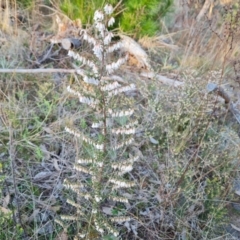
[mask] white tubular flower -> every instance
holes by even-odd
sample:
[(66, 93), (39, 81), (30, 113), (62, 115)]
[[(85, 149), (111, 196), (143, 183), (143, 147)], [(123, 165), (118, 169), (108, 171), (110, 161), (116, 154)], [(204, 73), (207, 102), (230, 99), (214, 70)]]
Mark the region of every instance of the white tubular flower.
[[(95, 101), (95, 99), (82, 96), (80, 93), (70, 88), (72, 87), (68, 86), (67, 89), (67, 91), (74, 95), (78, 97), (80, 102), (85, 103), (94, 108), (95, 108), (98, 103), (99, 105), (99, 101), (97, 98)], [(88, 80), (93, 82), (96, 81), (92, 79)]]
[(115, 222), (120, 223), (129, 221), (132, 219), (130, 217), (124, 216), (119, 216), (117, 217), (113, 217), (109, 219), (113, 222)]
[(75, 136), (76, 137), (80, 138), (81, 136), (81, 134), (67, 127), (65, 127), (65, 131)]
[(78, 171), (83, 172), (88, 174), (92, 174), (90, 170), (89, 170), (85, 167), (78, 165), (75, 164), (73, 167), (73, 169), (77, 170)]
[(54, 219), (54, 221), (58, 224), (64, 229), (65, 229), (64, 223), (61, 221), (57, 219)]
[(102, 234), (104, 233), (104, 229), (101, 228), (98, 223), (97, 220), (94, 220), (94, 223), (96, 227), (96, 230)]
[(94, 21), (97, 22), (102, 21), (104, 19), (104, 15), (101, 11), (97, 10), (96, 12), (95, 10), (94, 17)]
[(103, 151), (104, 147), (104, 145), (102, 144), (98, 144), (94, 142), (89, 138), (78, 132), (67, 127), (65, 127), (65, 131), (69, 133), (75, 135), (73, 136), (78, 137), (80, 138), (87, 143), (90, 144), (100, 151)]
[(106, 6), (105, 4), (104, 11), (107, 15), (111, 15), (113, 12), (113, 7), (111, 5), (107, 4)]
[(103, 23), (99, 22), (96, 23), (96, 28), (99, 32), (103, 32), (105, 29), (105, 25)]
[(128, 166), (128, 164), (131, 165), (140, 158), (138, 157), (140, 156), (136, 156), (129, 158), (125, 160), (115, 163), (112, 164), (111, 167), (116, 170), (117, 169), (119, 169), (123, 166)]
[(134, 186), (135, 184), (134, 182), (130, 182), (123, 180), (116, 179), (114, 178), (110, 178), (109, 181), (110, 182), (116, 185), (118, 186), (116, 187), (122, 188), (126, 188)]
[(97, 214), (97, 209), (95, 208), (92, 209), (92, 214)]
[(121, 86), (116, 80), (115, 82), (102, 86), (101, 89), (103, 91), (110, 91), (115, 89)]
[(64, 215), (60, 215), (61, 219), (63, 220), (72, 221), (76, 221), (77, 219), (77, 217), (76, 216)]
[(124, 197), (120, 197), (116, 196), (115, 197), (111, 197), (112, 200), (116, 202), (128, 203), (128, 199)]
[(103, 41), (104, 43), (104, 45), (109, 45), (112, 39), (113, 35), (111, 32), (109, 32), (106, 37), (105, 37)]
[(96, 162), (96, 165), (100, 167), (104, 166), (103, 165), (103, 162)]
[(67, 203), (77, 208), (81, 208), (81, 206), (73, 201), (69, 199), (67, 199)]
[(115, 231), (117, 230), (113, 228), (108, 222), (104, 221), (103, 224), (104, 226), (107, 230), (108, 231), (114, 235), (116, 238), (119, 234), (119, 232)]
[(84, 233), (78, 233), (78, 236), (81, 238), (83, 238), (87, 235)]
[(133, 167), (132, 168), (132, 164), (127, 164), (129, 165), (122, 165), (121, 167), (117, 168), (121, 171), (119, 175), (122, 175), (128, 172), (132, 171)]
[(122, 44), (121, 42), (118, 42), (114, 44), (107, 49), (107, 53), (110, 53), (115, 51), (121, 49), (123, 45)]
[(84, 97), (79, 97), (79, 101), (83, 103), (85, 103), (92, 107), (95, 107), (99, 102), (99, 100), (96, 100), (92, 98)]
[(90, 84), (97, 85), (99, 84), (99, 80), (96, 79), (92, 77), (93, 78), (85, 76), (83, 77), (83, 81)]
[(68, 56), (73, 57), (74, 59), (79, 61), (82, 62), (82, 63), (88, 65), (91, 69), (92, 67), (93, 72), (96, 74), (98, 74), (98, 69), (96, 65), (95, 66), (94, 62), (87, 60), (83, 57), (70, 50), (68, 52)]
[(110, 27), (115, 23), (115, 19), (112, 17), (111, 17), (108, 22), (108, 27)]
[(82, 164), (90, 164), (94, 162), (94, 160), (92, 159), (79, 159), (78, 158), (77, 163)]
[(91, 199), (92, 198), (90, 194), (87, 193), (83, 194), (82, 192), (82, 197), (83, 197), (87, 200)]
[(106, 65), (106, 71), (110, 74), (114, 72), (116, 70), (124, 63), (125, 63), (128, 57), (127, 56), (123, 58), (121, 58), (116, 62), (111, 63), (113, 64)]
[(132, 116), (131, 115), (133, 114), (134, 110), (132, 109), (115, 112), (117, 111), (114, 112), (112, 109), (108, 109), (108, 112), (110, 116), (115, 117)]
[(83, 38), (84, 40), (91, 44), (96, 45), (97, 44), (96, 40), (92, 37), (88, 35), (86, 31), (84, 31)]
[(129, 134), (134, 134), (136, 130), (135, 128), (117, 128), (115, 129), (111, 129), (111, 131), (112, 133), (117, 135), (122, 134), (131, 135)]
[(102, 60), (102, 55), (103, 57), (102, 52), (103, 54), (103, 49), (101, 45), (100, 44), (96, 44), (93, 49), (94, 55), (100, 60)]
[(103, 199), (99, 196), (95, 195), (95, 198), (96, 202), (99, 202)]
[(103, 126), (103, 122), (102, 121), (98, 122), (92, 123), (92, 128), (99, 128)]
[(132, 138), (128, 139), (129, 140), (123, 142), (119, 144), (114, 147), (113, 146), (113, 150), (117, 150), (132, 143), (134, 140), (135, 139)]

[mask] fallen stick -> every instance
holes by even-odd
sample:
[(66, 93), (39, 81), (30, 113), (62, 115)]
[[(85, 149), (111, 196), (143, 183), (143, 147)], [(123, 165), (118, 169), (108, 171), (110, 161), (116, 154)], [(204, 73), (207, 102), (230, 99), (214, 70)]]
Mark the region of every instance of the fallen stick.
[(208, 83), (207, 88), (208, 93), (214, 93), (221, 97), (225, 100), (225, 104), (228, 106), (229, 104), (229, 109), (235, 118), (238, 122), (240, 125), (240, 112), (236, 107), (237, 104), (232, 102), (229, 95), (225, 92), (223, 88), (214, 83)]
[(57, 69), (50, 68), (46, 69), (0, 69), (0, 73), (31, 73), (35, 74), (40, 73), (54, 73), (58, 72), (63, 73), (76, 73), (81, 75), (82, 73), (83, 75), (83, 70), (77, 69)]
[(146, 77), (152, 79), (156, 78), (156, 79), (165, 84), (168, 85), (175, 87), (180, 87), (184, 85), (184, 83), (176, 80), (171, 79), (161, 75), (157, 74), (153, 73), (155, 72), (150, 72), (142, 71), (140, 75), (144, 77)]

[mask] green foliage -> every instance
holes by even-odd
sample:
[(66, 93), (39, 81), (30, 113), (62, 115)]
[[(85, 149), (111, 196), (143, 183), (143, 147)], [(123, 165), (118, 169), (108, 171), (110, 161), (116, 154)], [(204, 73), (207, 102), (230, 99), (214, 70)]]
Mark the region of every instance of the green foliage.
[(7, 213), (4, 213), (0, 211), (0, 222), (1, 226), (0, 237), (1, 240), (5, 240), (12, 239), (19, 240), (23, 239), (23, 229), (18, 225), (17, 225), (14, 227), (13, 227), (15, 224), (13, 220), (11, 212)]
[[(152, 36), (156, 34), (161, 28), (160, 19), (166, 15), (166, 13), (170, 11), (170, 8), (173, 2), (172, 0), (123, 0), (121, 7), (119, 7), (119, 11), (125, 10), (116, 17), (116, 22), (114, 26), (117, 27), (119, 26), (122, 31), (133, 36), (133, 37), (138, 38), (142, 36)], [(107, 1), (103, 0), (94, 0), (90, 1), (78, 0), (62, 0), (61, 4), (61, 8), (69, 17), (73, 19), (80, 18), (83, 24), (91, 23), (93, 15), (95, 10), (101, 7)], [(116, 0), (111, 0), (107, 2), (114, 5), (116, 5), (120, 1)]]
[(17, 4), (19, 4), (19, 5), (24, 7), (28, 7), (33, 5), (35, 1), (33, 0), (17, 0)]

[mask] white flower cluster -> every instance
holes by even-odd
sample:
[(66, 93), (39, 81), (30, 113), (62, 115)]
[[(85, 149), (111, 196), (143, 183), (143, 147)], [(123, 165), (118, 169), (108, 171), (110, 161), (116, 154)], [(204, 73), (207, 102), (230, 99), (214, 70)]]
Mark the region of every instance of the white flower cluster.
[(126, 216), (117, 216), (119, 217), (114, 217), (110, 218), (110, 221), (119, 223), (131, 221), (131, 218)]
[(103, 168), (103, 162), (99, 161), (95, 163), (97, 164), (96, 165), (101, 168), (102, 166)]
[(99, 121), (99, 122), (92, 123), (92, 128), (99, 128), (103, 126), (103, 121)]
[(116, 202), (128, 203), (128, 199), (124, 197), (116, 196), (111, 197), (112, 200)]
[(119, 69), (119, 67), (127, 61), (128, 57), (129, 56), (125, 56), (124, 58), (117, 59), (119, 60), (116, 62), (114, 62), (108, 65), (106, 65), (106, 70), (108, 73), (109, 74), (113, 73), (115, 70)]
[(73, 167), (74, 170), (75, 168), (75, 170), (89, 174), (91, 174), (92, 176), (93, 172), (87, 169), (87, 168), (80, 165), (76, 165), (76, 163)]
[(97, 79), (92, 77), (84, 76), (83, 79), (83, 81), (89, 84), (99, 85), (97, 84), (99, 84), (99, 80), (97, 80)]
[(139, 159), (139, 156), (134, 156), (136, 157), (132, 157), (117, 163), (114, 163), (110, 166), (114, 169), (120, 169), (122, 165), (123, 166), (128, 164), (132, 164)]
[(107, 48), (107, 53), (109, 53), (113, 52), (122, 48), (123, 46), (122, 41), (121, 43), (120, 41), (112, 45)]
[(134, 110), (132, 109), (127, 110), (123, 111), (125, 110), (117, 112), (112, 110), (113, 109), (108, 109), (108, 112), (111, 117), (116, 117), (131, 116), (133, 114)]
[(63, 222), (57, 219), (54, 219), (54, 221), (58, 224), (64, 229), (65, 229), (65, 226)]
[(78, 238), (85, 238), (86, 234), (87, 233), (78, 233), (78, 235), (74, 237), (74, 240), (78, 240)]
[(85, 193), (81, 195), (83, 197), (87, 200), (91, 199), (93, 197), (90, 195), (91, 194)]
[(105, 221), (103, 223), (104, 226), (107, 230), (109, 232), (115, 236), (116, 238), (119, 234), (119, 232), (115, 230), (112, 226)]
[(103, 38), (104, 36), (104, 31), (106, 30), (105, 26), (102, 22), (104, 19), (104, 15), (102, 11), (98, 10), (96, 12), (95, 10), (94, 17), (94, 23), (95, 27), (100, 33)]
[(70, 88), (72, 87), (68, 86), (67, 89), (67, 91), (74, 95), (78, 97), (80, 102), (87, 104), (90, 106), (95, 108), (98, 103), (99, 105), (99, 100), (97, 99), (90, 98), (82, 96), (80, 93)]
[(99, 144), (95, 143), (89, 138), (78, 132), (67, 127), (65, 127), (65, 131), (75, 136), (76, 137), (80, 138), (87, 143), (90, 144), (96, 148), (97, 150), (102, 151), (103, 151), (104, 147), (104, 145), (103, 144)]
[(110, 98), (111, 97), (120, 93), (123, 92), (134, 90), (136, 89), (135, 85), (134, 84), (130, 84), (130, 85), (119, 88), (109, 92), (108, 94)]
[(82, 207), (80, 205), (69, 199), (67, 199), (67, 203), (75, 207), (80, 209)]
[(79, 159), (78, 158), (77, 163), (82, 164), (90, 164), (94, 162), (94, 160), (92, 159)]
[(121, 86), (117, 81), (113, 81), (115, 82), (102, 86), (101, 87), (100, 89), (103, 91), (110, 91), (115, 89)]
[(132, 187), (136, 184), (134, 182), (130, 182), (125, 180), (113, 178), (110, 178), (109, 181), (110, 182), (116, 185), (116, 187), (114, 187), (115, 189), (118, 188), (125, 188)]
[(116, 61), (118, 62), (114, 62), (108, 65), (106, 65), (106, 71), (109, 73), (107, 74), (111, 74), (116, 70), (120, 68), (120, 66), (126, 62), (128, 57), (126, 55), (124, 58), (120, 58)]
[(97, 214), (98, 211), (96, 210), (98, 209), (93, 207), (92, 210), (92, 214)]
[(78, 217), (74, 216), (66, 215), (60, 215), (61, 219), (64, 220), (70, 221), (74, 221), (78, 220)]
[(93, 50), (94, 55), (100, 60), (102, 60), (103, 56), (103, 46), (102, 45), (97, 43), (97, 44), (94, 45)]
[(100, 226), (100, 225), (97, 221), (95, 217), (94, 222), (95, 226), (97, 231), (102, 234), (104, 233), (104, 229), (101, 227)]
[(122, 134), (130, 135), (131, 134), (135, 134), (136, 130), (135, 128), (114, 128), (116, 129), (111, 129), (111, 131), (112, 133), (117, 135)]
[(116, 170), (117, 169), (119, 169), (121, 172), (122, 173), (118, 175), (122, 175), (128, 172), (132, 171), (133, 168), (131, 163), (128, 164), (123, 164), (120, 166), (114, 167), (114, 165), (112, 165), (112, 168)]
[(97, 22), (105, 20), (104, 19), (104, 15), (102, 11), (98, 10), (96, 10), (94, 14), (94, 21)]
[(111, 6), (112, 5), (106, 4), (104, 8), (104, 10), (105, 14), (110, 15), (113, 13), (113, 7)]
[(65, 187), (68, 189), (70, 189), (74, 192), (78, 194), (82, 193), (81, 192), (80, 189), (82, 188), (83, 190), (84, 186), (82, 183), (78, 183), (74, 184), (69, 182), (65, 179), (63, 185)]
[(134, 138), (131, 138), (121, 143), (116, 145), (116, 146), (113, 147), (113, 150), (118, 150), (118, 149), (128, 145), (132, 143), (134, 140)]
[(111, 17), (108, 22), (108, 27), (110, 27), (115, 23), (115, 19), (112, 17)]
[(109, 45), (112, 39), (113, 35), (113, 33), (112, 32), (108, 32), (106, 36), (104, 37), (103, 41), (104, 45)]
[(83, 39), (89, 43), (93, 45), (96, 45), (97, 43), (96, 39), (87, 34), (86, 30), (82, 30), (81, 33), (83, 33)]
[(100, 202), (102, 199), (102, 197), (98, 195), (95, 195), (94, 197), (96, 201), (96, 202)]
[(98, 74), (98, 69), (95, 64), (91, 61), (90, 61), (83, 57), (71, 50), (68, 51), (68, 56), (73, 57), (74, 59), (79, 61), (83, 63), (84, 64), (88, 65), (92, 70), (95, 73), (93, 74)]
[(102, 38), (104, 35), (105, 25), (101, 22), (96, 22), (95, 25), (96, 29), (98, 29), (98, 30), (101, 34)]

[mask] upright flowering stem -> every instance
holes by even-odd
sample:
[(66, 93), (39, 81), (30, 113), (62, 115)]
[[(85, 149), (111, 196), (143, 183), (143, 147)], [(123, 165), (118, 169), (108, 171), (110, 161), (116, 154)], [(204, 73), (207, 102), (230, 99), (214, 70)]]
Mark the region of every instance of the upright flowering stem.
[[(114, 109), (110, 106), (115, 102), (119, 102), (118, 96), (122, 98), (126, 97), (123, 93), (135, 89), (135, 84), (124, 84), (120, 83), (115, 80), (110, 81), (106, 80), (112, 77), (111, 74), (121, 66), (126, 61), (127, 57), (121, 58), (114, 62), (109, 62), (109, 54), (120, 49), (121, 43), (111, 43), (113, 34), (106, 28), (114, 23), (114, 19), (112, 16), (113, 9), (111, 5), (106, 5), (103, 11), (99, 10), (94, 13), (94, 31), (95, 35), (91, 36), (86, 30), (82, 30), (83, 38), (88, 44), (92, 46), (95, 61), (88, 60), (79, 54), (71, 51), (67, 54), (74, 59), (80, 61), (84, 66), (82, 70), (85, 68), (91, 71), (90, 75), (81, 70), (82, 79), (84, 83), (93, 86), (93, 92), (88, 95), (85, 90), (81, 92), (73, 89), (69, 86), (67, 89), (71, 94), (79, 98), (80, 103), (85, 104), (92, 109), (95, 117), (91, 127), (97, 134), (98, 138), (95, 138), (80, 131), (66, 127), (66, 131), (78, 138), (86, 144), (86, 148), (94, 149), (94, 152), (89, 151), (83, 152), (74, 165), (73, 170), (77, 171), (82, 179), (74, 183), (64, 180), (64, 186), (74, 192), (76, 201), (68, 199), (67, 203), (75, 207), (79, 217), (67, 216), (60, 217), (64, 221), (76, 220), (79, 224), (83, 222), (83, 215), (90, 220), (87, 222), (94, 225), (101, 238), (105, 234), (111, 234), (117, 237), (119, 233), (115, 226), (116, 223), (121, 223), (132, 220), (129, 216), (119, 216), (108, 219), (102, 211), (102, 204), (108, 202), (109, 206), (113, 202), (125, 204), (128, 203), (128, 199), (122, 195), (123, 190), (134, 186), (135, 182), (125, 179), (125, 175), (132, 171), (134, 162), (139, 159), (127, 153), (128, 157), (124, 159), (121, 149), (129, 145), (133, 142), (133, 136), (137, 122), (131, 119), (134, 112), (132, 108), (118, 105)], [(85, 237), (89, 234), (83, 227), (77, 235), (76, 239)], [(121, 125), (120, 118), (128, 119), (125, 126)], [(57, 220), (56, 222), (65, 228), (64, 222)], [(103, 138), (101, 142), (98, 142), (101, 136)], [(91, 206), (91, 212), (88, 211)]]

